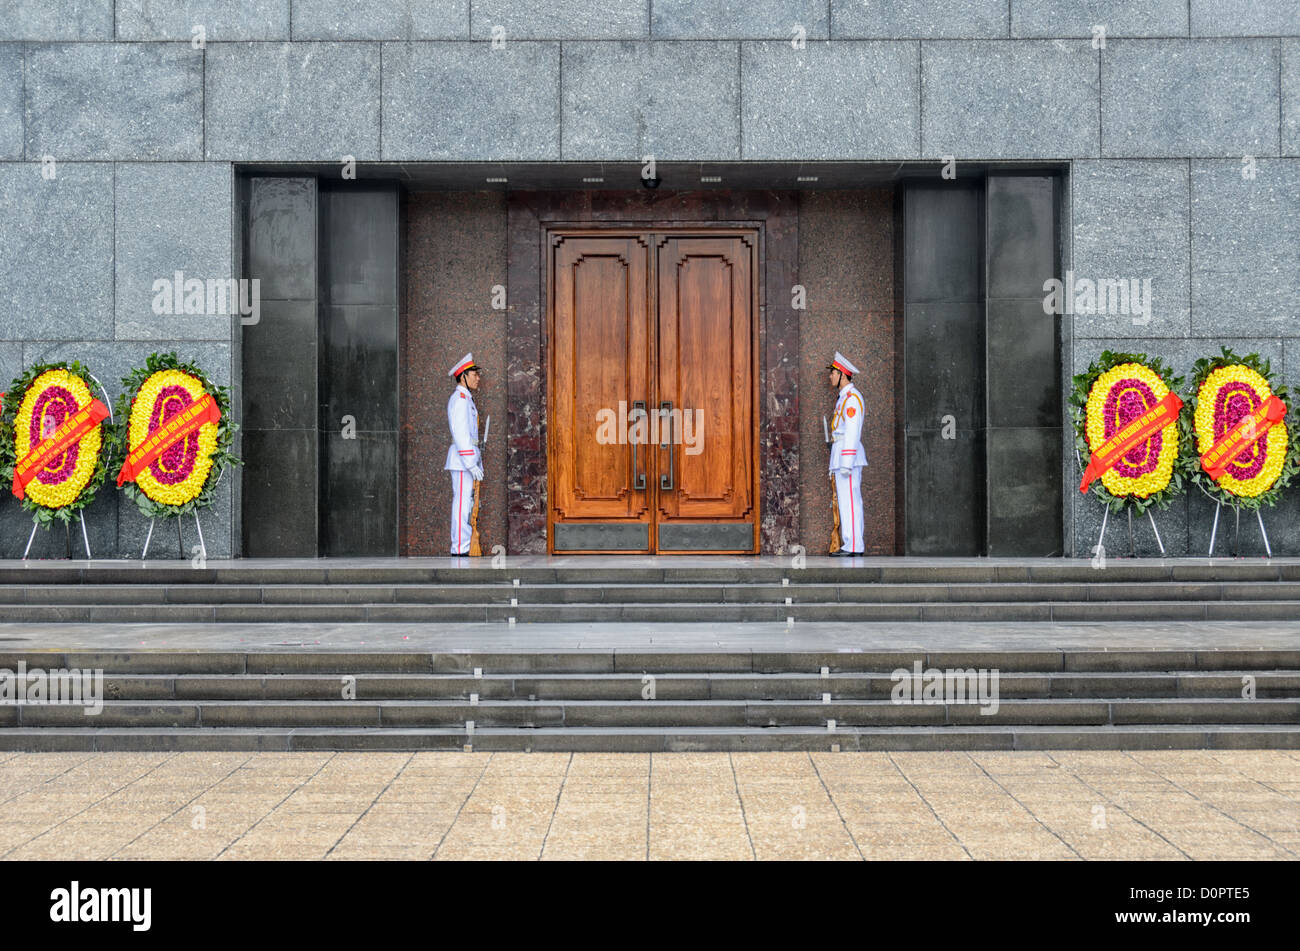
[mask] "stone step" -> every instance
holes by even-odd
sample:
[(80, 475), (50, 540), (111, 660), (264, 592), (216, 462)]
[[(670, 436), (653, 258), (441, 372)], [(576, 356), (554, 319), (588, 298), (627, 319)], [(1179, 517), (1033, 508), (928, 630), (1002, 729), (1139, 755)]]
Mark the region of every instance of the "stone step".
[[(1003, 699), (1240, 698), (1247, 675), (1254, 680), (1255, 697), (1273, 699), (1300, 698), (1300, 671), (1268, 672), (1181, 672), (1118, 674), (1081, 673), (999, 674), (999, 693)], [(348, 680), (358, 700), (469, 700), (474, 693), (482, 700), (641, 700), (648, 686), (645, 675), (631, 674), (521, 676), (517, 675), (362, 674)], [(836, 673), (824, 678), (804, 673), (748, 674), (714, 673), (710, 674), (655, 674), (654, 689), (657, 700), (820, 700), (827, 692), (835, 699), (888, 699), (897, 681), (886, 673)], [(145, 674), (105, 676), (104, 697), (113, 700), (339, 700), (346, 682), (339, 675), (233, 674), (224, 676)]]
[(699, 584), (555, 584), (332, 584), (310, 585), (276, 584), (50, 584), (0, 585), (0, 601), (7, 615), (13, 606), (45, 607), (100, 606), (188, 606), (206, 610), (228, 605), (302, 605), (325, 606), (429, 605), (450, 606), (509, 605), (512, 597), (521, 605), (613, 605), (690, 604), (783, 605), (788, 596), (796, 605), (869, 604), (1129, 602), (1300, 601), (1300, 582), (1259, 581), (1139, 582), (1094, 580), (1090, 583), (1015, 582), (972, 584), (883, 583)]
[(84, 726), (178, 728), (217, 727), (294, 728), (302, 727), (447, 728), (472, 722), (478, 727), (731, 727), (842, 726), (946, 726), (984, 724), (1055, 725), (1184, 724), (1193, 723), (1300, 724), (1300, 699), (1201, 699), (1043, 700), (1001, 700), (996, 707), (972, 703), (895, 703), (889, 700), (779, 701), (739, 700), (674, 701), (530, 701), (492, 700), (469, 704), (459, 700), (163, 702), (105, 701), (99, 713), (89, 714), (80, 706), (38, 704), (0, 707), (0, 728)]
[(177, 650), (153, 649), (91, 650), (0, 650), (0, 670), (16, 670), (20, 662), (30, 669), (102, 670), (106, 676), (139, 675), (316, 675), (358, 676), (366, 674), (520, 675), (533, 676), (629, 674), (822, 674), (873, 673), (887, 675), (898, 669), (960, 668), (995, 669), (1006, 674), (1108, 673), (1113, 674), (1208, 672), (1292, 673), (1300, 670), (1300, 649), (1024, 650), (922, 651), (916, 650), (874, 651), (664, 650), (594, 648), (573, 650), (471, 650), (437, 653), (391, 650)]
[(814, 727), (756, 728), (605, 728), (477, 729), (471, 734), (461, 729), (302, 728), (296, 729), (134, 728), (25, 728), (0, 731), (0, 751), (213, 751), (432, 750), (605, 752), (772, 751), (1034, 750), (1193, 749), (1300, 749), (1300, 725), (1205, 724), (1190, 725), (1042, 726), (863, 727), (828, 730)]
[(573, 585), (781, 584), (784, 578), (791, 584), (989, 584), (1037, 582), (1093, 585), (1129, 582), (1300, 582), (1300, 563), (1284, 560), (1248, 559), (1108, 559), (1105, 568), (1093, 568), (1090, 561), (1082, 559), (1027, 563), (997, 559), (982, 559), (976, 564), (939, 561), (929, 564), (881, 558), (863, 564), (813, 561), (801, 569), (788, 565), (630, 564), (625, 567), (604, 562), (569, 567), (507, 566), (496, 570), (488, 566), (441, 567), (398, 561), (366, 566), (331, 566), (327, 560), (314, 560), (306, 564), (269, 564), (229, 562), (195, 569), (188, 560), (137, 562), (6, 562), (0, 565), (0, 585), (27, 586), (48, 584), (171, 585), (356, 585), (360, 584), (427, 585), (506, 584)]
[(437, 604), (80, 604), (6, 605), (2, 616), (5, 621), (27, 623), (198, 623), (221, 622), (263, 623), (490, 622), (506, 624), (511, 616), (520, 624), (535, 623), (697, 622), (726, 623), (801, 621), (881, 622), (936, 621), (1048, 622), (1057, 621), (1234, 621), (1295, 620), (1300, 614), (1300, 603), (1272, 600), (1222, 601), (1157, 601), (892, 603), (755, 604), (637, 603), (615, 604)]

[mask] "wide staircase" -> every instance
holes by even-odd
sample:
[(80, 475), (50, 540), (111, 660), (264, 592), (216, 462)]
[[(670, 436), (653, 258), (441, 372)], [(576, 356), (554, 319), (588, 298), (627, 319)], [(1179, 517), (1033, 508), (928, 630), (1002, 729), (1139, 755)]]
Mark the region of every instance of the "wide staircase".
[[(0, 703), (0, 750), (797, 750), (1224, 748), (1300, 748), (1300, 645), (1242, 649), (1207, 643), (1184, 649), (1063, 649), (1052, 646), (1052, 623), (1216, 622), (1300, 621), (1300, 565), (1283, 562), (1109, 562), (1103, 570), (1082, 562), (828, 565), (622, 566), (605, 561), (591, 567), (432, 567), (400, 562), (371, 566), (225, 564), (221, 566), (79, 564), (0, 567), (0, 619), (32, 626), (26, 639), (0, 639), (0, 669), (103, 671), (104, 702), (98, 714), (71, 703)], [(235, 629), (217, 622), (362, 623), (384, 626), (388, 639), (361, 649), (232, 647), (229, 636), (210, 649), (76, 648), (59, 631), (100, 622), (147, 624), (141, 631)], [(807, 649), (799, 635), (806, 622), (834, 622), (839, 633), (897, 628), (899, 644), (916, 644), (914, 622), (964, 622), (974, 635), (988, 622), (1036, 622), (1017, 649)], [(547, 650), (557, 624), (611, 629), (612, 622), (709, 624), (717, 632), (763, 631), (768, 647), (665, 650), (610, 648)], [(415, 631), (430, 621), (464, 624), (463, 647), (423, 651), (403, 647), (402, 629)], [(514, 634), (509, 648), (476, 649), (484, 632)], [(770, 648), (781, 631), (790, 631), (790, 649)]]

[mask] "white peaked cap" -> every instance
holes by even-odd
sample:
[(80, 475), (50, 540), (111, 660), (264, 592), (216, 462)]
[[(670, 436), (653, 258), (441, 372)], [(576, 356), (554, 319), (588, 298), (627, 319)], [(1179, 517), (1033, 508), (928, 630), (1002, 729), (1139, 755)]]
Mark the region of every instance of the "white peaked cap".
[(858, 374), (857, 368), (845, 357), (840, 352), (836, 351), (833, 361), (829, 368), (838, 368), (850, 376)]
[(464, 357), (457, 361), (450, 371), (448, 375), (454, 378), (467, 369), (474, 366), (474, 362), (472, 353), (467, 353)]

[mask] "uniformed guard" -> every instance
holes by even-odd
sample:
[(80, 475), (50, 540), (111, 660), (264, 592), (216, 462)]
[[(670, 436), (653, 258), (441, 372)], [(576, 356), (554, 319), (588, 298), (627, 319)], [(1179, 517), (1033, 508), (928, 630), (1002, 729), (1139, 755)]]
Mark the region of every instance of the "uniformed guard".
[(834, 556), (864, 555), (864, 517), (861, 498), (861, 471), (867, 464), (861, 437), (864, 415), (864, 404), (861, 394), (850, 380), (857, 371), (856, 367), (837, 351), (832, 362), (826, 367), (830, 371), (829, 384), (838, 391), (833, 419), (829, 468), (836, 494), (841, 535), (841, 546)]
[(448, 450), (444, 467), (450, 474), (452, 490), (452, 506), (450, 516), (450, 551), (452, 555), (467, 555), (470, 549), (472, 531), (470, 521), (474, 484), (483, 479), (479, 442), (478, 415), (472, 392), (479, 387), (480, 369), (474, 362), (472, 353), (468, 353), (448, 372), (458, 383), (449, 400), (447, 411), (452, 443)]

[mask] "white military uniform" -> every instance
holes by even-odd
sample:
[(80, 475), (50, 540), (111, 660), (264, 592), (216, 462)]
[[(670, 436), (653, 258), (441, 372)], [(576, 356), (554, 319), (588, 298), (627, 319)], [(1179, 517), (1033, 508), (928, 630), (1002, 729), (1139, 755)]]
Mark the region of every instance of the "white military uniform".
[[(861, 498), (862, 469), (868, 465), (861, 436), (865, 410), (861, 392), (849, 381), (841, 389), (836, 403), (832, 425), (829, 470), (834, 482), (839, 513), (842, 551), (860, 554), (864, 554), (864, 516)], [(832, 365), (849, 374), (857, 373), (856, 368), (837, 351)]]
[[(464, 555), (469, 553), (472, 531), (470, 520), (473, 501), (474, 470), (481, 467), (481, 458), (478, 443), (478, 415), (472, 392), (462, 384), (458, 384), (449, 401), (447, 411), (452, 444), (448, 449), (444, 469), (449, 472), (452, 490), (452, 505), (450, 515), (450, 554)], [(472, 354), (467, 354), (448, 374), (454, 377), (473, 364)]]

